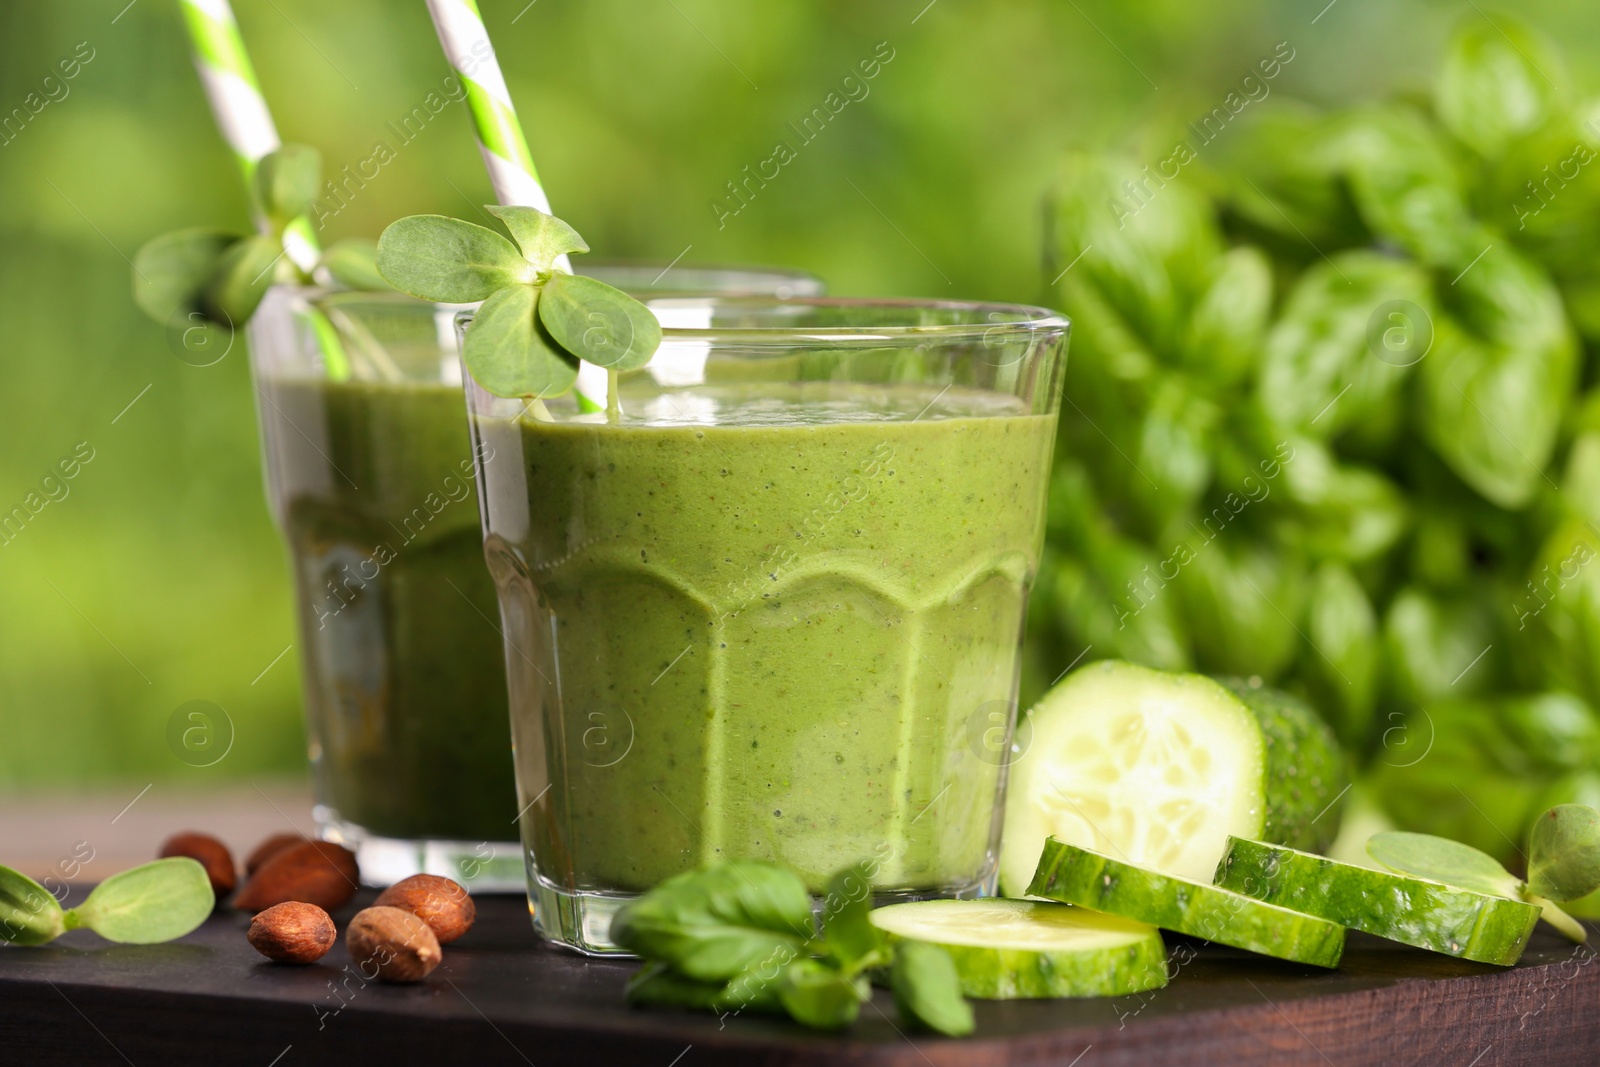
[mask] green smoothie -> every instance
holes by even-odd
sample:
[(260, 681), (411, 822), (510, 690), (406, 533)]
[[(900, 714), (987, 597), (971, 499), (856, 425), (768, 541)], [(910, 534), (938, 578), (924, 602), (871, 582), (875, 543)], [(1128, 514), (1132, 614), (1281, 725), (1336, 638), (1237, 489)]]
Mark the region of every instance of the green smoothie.
[(289, 542), (295, 572), (311, 753), (319, 800), (339, 821), (388, 838), (497, 842), (512, 838), (517, 811), (508, 734), (506, 685), (495, 592), (484, 561), (471, 451), (460, 386), (437, 383), (265, 378), (260, 381), (264, 440), (272, 453), (268, 468), (274, 505)]
[[(482, 447), (490, 447), (489, 552), (507, 625), (514, 729), (524, 796), (539, 798), (522, 826), (542, 883), (559, 892), (638, 891), (717, 856), (768, 858), (799, 871), (815, 891), (847, 862), (873, 857), (879, 889), (975, 890), (994, 869), (989, 846), (1001, 767), (976, 740), (996, 703), (1013, 700), (1026, 593), (1037, 565), (1056, 416), (1032, 414), (1013, 396), (963, 388), (798, 382), (692, 386), (652, 397), (627, 397), (619, 424), (597, 416), (477, 420)], [(518, 477), (494, 468), (521, 463)]]

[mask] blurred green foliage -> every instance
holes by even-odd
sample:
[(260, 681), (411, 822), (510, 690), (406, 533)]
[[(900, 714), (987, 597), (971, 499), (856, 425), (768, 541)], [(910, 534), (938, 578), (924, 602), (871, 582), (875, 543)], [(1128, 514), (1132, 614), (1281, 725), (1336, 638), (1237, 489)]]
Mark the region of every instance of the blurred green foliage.
[[(1296, 52), (1253, 109), (1261, 119), (1293, 114), (1290, 95), (1335, 104), (1427, 89), (1458, 5), (1416, 0), (1385, 5), (1248, 0), (1119, 4), (1106, 0), (886, 0), (880, 3), (739, 4), (726, 0), (482, 0), (552, 201), (603, 256), (785, 264), (820, 273), (836, 292), (1068, 301), (1047, 284), (1067, 263), (1040, 264), (1048, 224), (1042, 206), (1064, 153), (1117, 147), (1142, 160), (1166, 157), (1162, 129), (1206, 116), (1284, 41)], [(182, 363), (131, 302), (127, 259), (149, 237), (182, 226), (244, 227), (247, 202), (199, 91), (172, 0), (0, 5), (0, 119), (24, 111), (0, 136), (0, 320), (6, 324), (0, 383), (0, 508), (45, 502), (0, 548), (0, 785), (300, 772), (303, 746), (287, 567), (262, 499), (253, 397), (240, 350), (203, 369)], [(1210, 446), (1250, 423), (1237, 406), (1256, 346), (1269, 342), (1288, 371), (1332, 375), (1356, 344), (1331, 325), (1314, 351), (1267, 329), (1283, 291), (1267, 258), (1248, 252), (1189, 256), (1198, 211), (1173, 200), (1170, 260), (1192, 313), (1152, 321), (1184, 370), (1155, 384), (1149, 419), (1124, 443), (1156, 484), (1132, 476), (1126, 516), (1140, 539), (1122, 537), (1081, 468), (1065, 466), (1057, 485), (1056, 579), (1040, 590), (1041, 611), (1075, 601), (1113, 633), (1124, 583), (1165, 557), (1144, 546), (1214, 484), (1262, 474), (1255, 451)], [(421, 0), (235, 0), (238, 17), (284, 138), (316, 145), (343, 190), (325, 217), (324, 244), (420, 211), (468, 215), (490, 196), (463, 109), (413, 116), (448, 75)], [(1426, 585), (1471, 602), (1473, 554), (1517, 539), (1519, 527), (1462, 503), (1457, 478), (1423, 517), (1371, 466), (1330, 458), (1322, 421), (1274, 480), (1273, 522), (1311, 531), (1317, 568), (1289, 567), (1282, 540), (1208, 560), (1203, 593), (1155, 599), (1133, 623), (1146, 661), (1183, 663), (1193, 619), (1219, 619), (1209, 656), (1243, 667), (1253, 649), (1298, 660), (1298, 637), (1271, 611), (1218, 611), (1253, 585), (1303, 609), (1347, 677), (1369, 677), (1373, 634), (1393, 621), (1356, 596), (1393, 557), (1399, 523), (1429, 544)], [(1149, 370), (1139, 346), (1091, 339), (1090, 310), (1067, 306), (1084, 324), (1074, 344), (1069, 400), (1114, 422)], [(876, 79), (732, 218), (712, 206), (883, 42), (894, 51)], [(165, 746), (168, 715), (193, 698), (220, 703), (238, 730), (229, 757), (204, 770), (181, 763)], [(1573, 46), (1571, 72), (1595, 69), (1600, 13), (1573, 0), (1541, 0), (1519, 13)], [(1382, 452), (1392, 398), (1386, 378), (1360, 385), (1361, 417), (1338, 415), (1339, 437)], [(1580, 224), (1552, 208), (1529, 221), (1528, 254), (1570, 258), (1555, 271), (1577, 287), (1586, 264), (1564, 235)], [(1337, 231), (1353, 214), (1328, 183), (1305, 182), (1283, 210)], [(1035, 692), (1082, 648), (1039, 642), (1029, 674)], [(1094, 433), (1067, 435), (1068, 451), (1103, 469), (1118, 458)], [(1408, 284), (1390, 266), (1339, 259), (1373, 291)], [(1339, 293), (1304, 295), (1304, 323), (1343, 323)], [(1564, 648), (1600, 648), (1600, 628), (1580, 613), (1556, 637)], [(1578, 322), (1600, 326), (1600, 287), (1568, 290)], [(1500, 473), (1493, 441), (1473, 446), (1508, 498), (1528, 490)], [(1600, 443), (1565, 472), (1579, 484), (1600, 475)], [(1518, 151), (1503, 151), (1498, 181), (1513, 191), (1524, 178)], [(1260, 242), (1275, 257), (1296, 243), (1267, 217)], [(1486, 146), (1521, 134), (1489, 123), (1470, 135)], [(1115, 352), (1114, 373), (1087, 373), (1095, 350)], [(1317, 159), (1291, 152), (1279, 163), (1317, 174)], [(1130, 291), (1134, 309), (1160, 294)]]
[(1069, 158), (1054, 199), (1060, 301), (1076, 319), (1051, 525), (1053, 560), (1034, 611), (1033, 670), (1091, 645), (1096, 653), (1215, 673), (1253, 674), (1311, 697), (1370, 776), (1369, 791), (1401, 826), (1456, 837), (1517, 865), (1522, 834), (1552, 797), (1588, 796), (1600, 771), (1599, 573), (1600, 445), (1593, 414), (1600, 409), (1600, 327), (1589, 308), (1600, 287), (1600, 106), (1573, 84), (1559, 50), (1517, 20), (1468, 14), (1428, 70), (1428, 93), (1399, 90), (1374, 101), (1319, 108), (1293, 101), (1247, 110), (1295, 56), (1276, 53), (1217, 116), (1169, 135), (1177, 147), (1152, 168), (1121, 152)]

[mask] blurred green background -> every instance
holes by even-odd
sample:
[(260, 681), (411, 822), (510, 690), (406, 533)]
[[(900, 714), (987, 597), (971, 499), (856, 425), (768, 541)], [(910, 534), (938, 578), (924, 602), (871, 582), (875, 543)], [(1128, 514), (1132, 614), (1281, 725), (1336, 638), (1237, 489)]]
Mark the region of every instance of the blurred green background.
[[(752, 4), (718, 0), (482, 0), (552, 201), (603, 256), (783, 264), (819, 273), (837, 293), (1045, 300), (1043, 198), (1066, 151), (1120, 146), (1155, 160), (1140, 131), (1203, 114), (1283, 40), (1296, 49), (1264, 108), (1293, 95), (1333, 105), (1426, 86), (1446, 35), (1476, 4), (1360, 1), (1115, 3), (1110, 0), (961, 0)], [(244, 228), (247, 208), (232, 162), (214, 131), (171, 0), (0, 5), (0, 115), (11, 114), (76, 52), (82, 68), (45, 107), (0, 133), (0, 441), (0, 512), (49, 487), (58, 496), (0, 544), (0, 789), (120, 779), (206, 779), (302, 769), (302, 730), (287, 565), (263, 503), (253, 400), (242, 350), (205, 369), (184, 364), (131, 302), (128, 259), (146, 239), (181, 225)], [(447, 75), (421, 0), (238, 0), (235, 8), (283, 137), (320, 147), (330, 174), (369, 158), (381, 140), (397, 154), (327, 225), (325, 238), (376, 234), (393, 218), (418, 211), (463, 215), (490, 197), (464, 109), (452, 104), (403, 147), (393, 127)], [(746, 165), (754, 165), (883, 41), (894, 51), (864, 100), (852, 104), (738, 215), (719, 222), (711, 204)], [(1570, 0), (1521, 4), (1517, 14), (1565, 45), (1575, 94), (1594, 93), (1600, 8)], [(190, 699), (225, 707), (237, 731), (229, 756), (208, 769), (182, 764), (165, 743), (168, 716)], [(70, 481), (41, 484), (75, 453), (82, 466)]]

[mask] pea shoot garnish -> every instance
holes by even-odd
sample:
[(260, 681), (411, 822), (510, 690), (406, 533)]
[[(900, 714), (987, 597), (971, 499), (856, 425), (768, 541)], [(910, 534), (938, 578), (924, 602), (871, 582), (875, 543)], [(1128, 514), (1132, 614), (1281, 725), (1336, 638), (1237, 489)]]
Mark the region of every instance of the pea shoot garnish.
[(617, 373), (646, 365), (660, 344), (661, 332), (656, 318), (643, 304), (615, 288), (588, 277), (569, 273), (557, 263), (563, 256), (589, 251), (582, 237), (564, 221), (533, 208), (489, 206), (485, 209), (502, 221), (516, 243), (493, 229), (440, 215), (410, 216), (388, 226), (377, 244), (377, 268), (393, 287), (423, 299), (449, 303), (483, 302), (465, 333), (463, 358), (474, 379), (497, 396), (545, 399), (565, 394), (575, 386), (581, 360), (606, 368), (612, 383), (608, 393), (615, 404)]
[(312, 267), (301, 266), (307, 257), (290, 254), (298, 235), (293, 225), (304, 218), (321, 182), (321, 155), (310, 146), (287, 144), (261, 159), (254, 172), (251, 192), (263, 232), (240, 234), (212, 228), (188, 228), (167, 233), (146, 243), (134, 258), (134, 292), (137, 305), (156, 321), (167, 325), (178, 315), (231, 329), (247, 322), (272, 284), (336, 283), (356, 290), (388, 289), (375, 267), (375, 245), (370, 240), (350, 239), (336, 243), (319, 256), (311, 249)]

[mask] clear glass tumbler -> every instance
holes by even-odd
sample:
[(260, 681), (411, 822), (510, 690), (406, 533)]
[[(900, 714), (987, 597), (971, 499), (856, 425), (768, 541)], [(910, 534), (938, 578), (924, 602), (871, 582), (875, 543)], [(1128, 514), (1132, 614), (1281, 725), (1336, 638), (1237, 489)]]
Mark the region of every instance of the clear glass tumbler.
[[(454, 317), (462, 308), (418, 301), (402, 295), (276, 289), (251, 321), (250, 338), (269, 501), (289, 546), (295, 586), (318, 833), (356, 848), (364, 882), (383, 886), (421, 871), (451, 876), (477, 891), (522, 891), (525, 884), (508, 728), (505, 672), (494, 588), (484, 563), (473, 461), (463, 406)], [(821, 288), (813, 276), (788, 271), (599, 264), (587, 272), (616, 284), (721, 286), (723, 291), (772, 293)]]
[(717, 858), (763, 858), (796, 869), (815, 892), (843, 865), (870, 860), (880, 900), (992, 892), (1006, 763), (994, 741), (995, 719), (1012, 729), (1025, 601), (1038, 564), (1068, 322), (1042, 308), (949, 302), (659, 298), (648, 305), (667, 326), (652, 364), (620, 378), (621, 415), (579, 414), (571, 395), (544, 403), (495, 398), (469, 380), (467, 390), (487, 552), (499, 596), (533, 921), (546, 938), (592, 953), (615, 951), (608, 924), (617, 906), (666, 878)]

